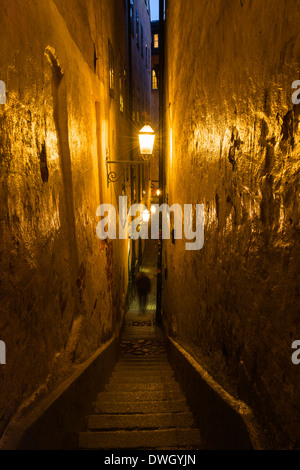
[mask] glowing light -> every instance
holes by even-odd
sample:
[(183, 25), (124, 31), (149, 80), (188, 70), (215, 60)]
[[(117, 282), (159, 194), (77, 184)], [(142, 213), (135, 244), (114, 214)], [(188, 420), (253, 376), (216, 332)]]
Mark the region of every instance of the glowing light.
[(172, 128), (170, 131), (170, 163), (172, 167), (173, 159), (173, 137)]
[(156, 192), (157, 196), (160, 196), (161, 192), (160, 190), (156, 190), (158, 191)]
[(139, 134), (140, 147), (140, 151), (141, 155), (152, 155), (154, 146), (155, 136), (154, 130), (149, 126), (144, 126), (141, 130)]
[(148, 223), (150, 219), (150, 212), (148, 210), (144, 210), (142, 214), (143, 221), (144, 223)]
[(151, 207), (151, 212), (152, 214), (156, 214), (157, 209), (156, 208), (153, 204)]

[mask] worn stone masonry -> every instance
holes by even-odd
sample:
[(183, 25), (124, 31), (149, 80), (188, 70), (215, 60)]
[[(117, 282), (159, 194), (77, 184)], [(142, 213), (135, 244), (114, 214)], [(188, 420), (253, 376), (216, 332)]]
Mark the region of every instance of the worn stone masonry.
[[(106, 2), (75, 0), (3, 0), (1, 4), (0, 53), (0, 79), (6, 84), (6, 104), (0, 107), (0, 218), (1, 222), (0, 271), (0, 339), (6, 343), (6, 365), (0, 367), (0, 436), (13, 416), (21, 415), (76, 370), (77, 365), (86, 360), (119, 329), (122, 320), (121, 299), (127, 287), (127, 241), (117, 244), (101, 242), (96, 236), (96, 210), (100, 202), (115, 202), (115, 193), (106, 187), (105, 161), (107, 152), (113, 160), (121, 151), (126, 154), (129, 148), (127, 114), (120, 112), (119, 87), (119, 67), (127, 68), (127, 9), (124, 1)], [(109, 95), (109, 71), (108, 38), (114, 50), (117, 75), (114, 98)], [(127, 107), (128, 99), (127, 94), (123, 99)]]
[(300, 338), (299, 322), (300, 248), (299, 225), (299, 126), (300, 106), (292, 104), (292, 83), (300, 77), (300, 2), (289, 0), (271, 1), (267, 0), (195, 1), (176, 0), (167, 2), (166, 27), (166, 161), (165, 190), (169, 203), (204, 203), (206, 208), (205, 243), (203, 251), (186, 253), (183, 241), (165, 243), (164, 315), (171, 335), (206, 367), (213, 376), (229, 391), (247, 402), (254, 410), (275, 448), (300, 448), (300, 420), (299, 369), (291, 361), (293, 341)]

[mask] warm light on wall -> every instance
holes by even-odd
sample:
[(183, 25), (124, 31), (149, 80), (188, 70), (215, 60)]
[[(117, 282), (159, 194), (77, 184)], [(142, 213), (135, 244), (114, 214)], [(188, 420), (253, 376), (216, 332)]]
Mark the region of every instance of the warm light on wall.
[(151, 212), (152, 214), (156, 214), (156, 208), (153, 204), (151, 207)]
[(172, 128), (170, 131), (170, 164), (172, 167), (173, 159), (173, 137)]
[(148, 125), (143, 127), (139, 133), (140, 149), (140, 151), (141, 155), (145, 155), (149, 156), (152, 155), (154, 146), (155, 136), (154, 130)]

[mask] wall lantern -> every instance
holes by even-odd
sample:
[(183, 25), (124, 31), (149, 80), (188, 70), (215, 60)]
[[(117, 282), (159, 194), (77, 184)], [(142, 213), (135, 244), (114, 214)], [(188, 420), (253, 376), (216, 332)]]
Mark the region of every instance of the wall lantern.
[(139, 133), (140, 149), (140, 154), (144, 157), (148, 157), (149, 159), (153, 152), (154, 143), (155, 139), (155, 134), (153, 129), (148, 125), (146, 125), (141, 129)]
[(149, 223), (150, 217), (150, 213), (147, 209), (142, 212), (143, 223)]
[[(148, 163), (153, 152), (154, 143), (155, 139), (155, 134), (153, 129), (149, 125), (145, 125), (139, 133), (140, 150), (140, 154), (143, 158), (139, 160), (125, 160), (113, 161), (109, 160), (109, 154), (107, 154), (106, 162), (107, 174), (107, 184), (115, 183), (119, 180), (126, 175), (127, 169), (136, 165), (140, 165)], [(119, 171), (119, 169), (112, 169), (112, 166), (123, 166), (123, 171)]]

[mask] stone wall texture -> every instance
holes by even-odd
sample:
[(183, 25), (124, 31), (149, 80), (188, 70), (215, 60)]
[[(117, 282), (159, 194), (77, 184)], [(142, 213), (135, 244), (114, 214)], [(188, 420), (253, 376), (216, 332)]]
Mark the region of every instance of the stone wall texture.
[(300, 107), (292, 104), (292, 83), (300, 78), (300, 4), (295, 0), (188, 0), (178, 0), (167, 2), (166, 25), (166, 159), (165, 190), (169, 203), (205, 204), (205, 246), (200, 252), (185, 252), (185, 241), (166, 242), (164, 251), (165, 277), (163, 288), (165, 321), (171, 335), (200, 362), (231, 393), (251, 406), (274, 447), (300, 448), (300, 403), (299, 386), (300, 368), (291, 363), (291, 343), (300, 337), (299, 320), (300, 248), (299, 225), (299, 127)]
[[(22, 413), (71, 374), (76, 366), (88, 358), (118, 330), (122, 319), (121, 299), (127, 288), (127, 240), (117, 244), (102, 242), (96, 237), (97, 216), (96, 211), (100, 202), (116, 202), (118, 191), (117, 185), (107, 187), (105, 161), (107, 153), (114, 159), (121, 153), (126, 156), (126, 146), (130, 147), (128, 124), (120, 111), (119, 92), (119, 53), (127, 65), (126, 1), (120, 0), (101, 2), (97, 0), (1, 0), (0, 49), (0, 79), (6, 83), (6, 105), (0, 105), (0, 220), (1, 234), (0, 257), (0, 335), (7, 348), (7, 365), (0, 368), (0, 436), (12, 417)], [(109, 96), (109, 74), (108, 37), (114, 49), (117, 77), (115, 81), (115, 98)]]
[[(157, 187), (159, 186), (159, 137), (158, 139), (159, 133), (159, 90), (152, 90), (151, 99), (151, 124), (156, 133), (157, 137), (155, 142), (153, 154), (151, 160), (151, 178), (154, 183), (154, 186)], [(159, 54), (152, 54), (151, 67), (157, 67), (159, 70)]]

